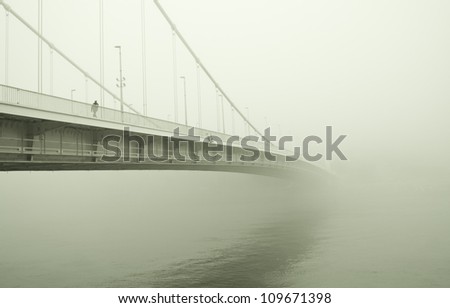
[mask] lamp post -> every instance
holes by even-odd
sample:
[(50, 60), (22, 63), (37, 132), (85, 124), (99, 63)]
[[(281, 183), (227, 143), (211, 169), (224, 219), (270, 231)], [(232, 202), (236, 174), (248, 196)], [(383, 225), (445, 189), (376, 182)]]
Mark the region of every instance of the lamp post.
[(186, 88), (186, 77), (184, 76), (180, 76), (180, 80), (181, 79), (183, 80), (184, 96), (184, 101), (185, 117), (185, 123), (186, 127), (188, 125), (187, 118), (187, 105)]
[(217, 122), (217, 132), (221, 131), (220, 130), (220, 108), (219, 95), (219, 91), (217, 87), (216, 88), (216, 100)]
[(245, 107), (245, 108), (247, 112), (247, 123), (246, 121), (247, 131), (248, 135), (250, 135), (250, 124), (249, 126), (250, 116), (249, 107)]
[(225, 122), (224, 107), (223, 96), (224, 95), (220, 94), (221, 106), (222, 122), (222, 128), (224, 134), (225, 132)]
[(122, 69), (122, 61), (121, 46), (119, 45), (114, 47), (119, 50), (119, 80), (116, 81), (120, 82), (116, 85), (119, 87), (120, 91), (120, 103), (121, 119), (123, 123), (123, 87), (125, 86), (124, 81), (125, 79), (123, 78)]
[(73, 115), (73, 93), (77, 90), (75, 89), (71, 89), (71, 109)]
[(202, 128), (202, 116), (201, 99), (201, 90), (200, 75), (201, 69), (199, 64), (197, 61), (197, 90), (198, 108), (198, 124), (199, 128)]
[(233, 107), (231, 107), (231, 111), (232, 125), (232, 133), (234, 136), (235, 132), (235, 117), (234, 113), (235, 111)]

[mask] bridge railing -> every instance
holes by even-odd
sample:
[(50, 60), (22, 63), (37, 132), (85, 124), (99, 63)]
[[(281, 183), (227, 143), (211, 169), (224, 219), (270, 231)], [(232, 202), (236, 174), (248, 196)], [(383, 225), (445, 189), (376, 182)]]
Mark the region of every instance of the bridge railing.
[[(35, 92), (23, 89), (2, 85), (0, 83), (0, 98), (1, 102), (8, 104), (18, 105), (30, 108), (75, 116), (85, 118), (93, 119), (93, 114), (91, 111), (91, 104)], [(97, 119), (115, 123), (119, 123), (125, 126), (148, 128), (168, 135), (172, 135), (175, 129), (178, 127), (180, 135), (188, 135), (188, 130), (193, 127), (178, 123), (149, 117), (133, 113), (125, 112), (111, 108), (99, 107), (97, 114)], [(200, 136), (202, 139), (213, 135), (221, 138), (225, 142), (231, 135), (205, 129), (195, 128), (195, 132), (196, 136)], [(264, 150), (264, 142), (259, 142), (251, 144), (261, 150)], [(272, 152), (280, 154), (291, 155), (286, 151), (282, 151), (272, 147)]]
[[(13, 87), (2, 85), (0, 85), (0, 98), (5, 103), (20, 105), (41, 110), (45, 110), (82, 117), (92, 118), (93, 114), (91, 111), (91, 104), (81, 102), (35, 92)], [(101, 107), (96, 114), (98, 118), (103, 120), (133, 125), (138, 126), (155, 128), (163, 130), (167, 130), (172, 127), (171, 122), (151, 118), (126, 112), (122, 113), (117, 110), (109, 108)]]
[[(0, 155), (33, 155), (35, 161), (91, 161), (98, 161), (104, 156), (110, 156), (116, 153), (107, 150), (98, 143), (89, 143), (84, 141), (82, 136), (71, 141), (67, 141), (48, 139), (43, 135), (37, 135), (32, 139), (28, 138), (6, 137), (0, 136)], [(245, 162), (238, 160), (236, 155), (231, 162), (226, 160), (224, 155), (222, 159), (212, 164), (235, 164), (271, 167), (286, 168), (287, 164), (275, 164), (264, 159), (259, 159), (253, 162)], [(169, 150), (167, 160), (158, 163), (168, 163), (189, 164), (196, 163), (211, 164), (212, 162), (208, 161), (201, 155), (195, 160), (191, 160), (185, 149), (184, 154), (186, 161), (180, 161), (176, 159), (172, 150)], [(135, 162), (140, 158), (140, 148), (134, 144), (130, 145), (129, 159)], [(147, 144), (144, 149), (144, 153), (149, 153)], [(41, 157), (46, 157), (46, 159), (42, 160)]]

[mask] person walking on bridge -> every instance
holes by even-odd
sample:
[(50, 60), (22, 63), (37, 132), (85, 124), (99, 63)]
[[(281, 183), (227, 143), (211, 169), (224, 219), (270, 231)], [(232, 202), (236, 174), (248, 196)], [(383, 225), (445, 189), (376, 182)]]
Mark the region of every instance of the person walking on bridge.
[(96, 119), (97, 115), (96, 114), (99, 108), (99, 105), (97, 101), (95, 100), (91, 107), (91, 112), (93, 112), (93, 117), (95, 117)]

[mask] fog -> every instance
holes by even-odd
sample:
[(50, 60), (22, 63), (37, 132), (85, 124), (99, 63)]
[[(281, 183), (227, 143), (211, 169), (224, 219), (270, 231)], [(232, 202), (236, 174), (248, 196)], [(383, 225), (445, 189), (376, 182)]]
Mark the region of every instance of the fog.
[[(446, 229), (435, 230), (431, 226), (445, 226), (442, 217), (448, 218), (450, 171), (447, 157), (450, 149), (450, 40), (450, 2), (445, 0), (418, 1), (392, 0), (369, 1), (347, 0), (343, 1), (191, 0), (187, 1), (161, 0), (163, 6), (204, 64), (242, 112), (248, 108), (251, 120), (260, 130), (270, 125), (277, 135), (293, 135), (299, 146), (304, 137), (311, 135), (325, 137), (325, 126), (332, 125), (335, 136), (347, 135), (340, 148), (349, 160), (341, 162), (336, 155), (331, 162), (320, 161), (337, 179), (340, 198), (334, 210), (348, 218), (375, 215), (381, 220), (390, 215), (399, 215), (386, 228), (394, 232), (403, 212), (410, 209), (413, 217), (404, 224), (406, 230), (414, 230), (416, 223), (430, 226), (421, 234), (430, 240), (431, 246), (411, 246), (409, 252), (427, 247), (440, 257), (447, 256), (449, 252), (440, 252), (433, 238), (437, 234), (444, 234)], [(122, 45), (124, 74), (127, 85), (124, 90), (125, 102), (143, 112), (141, 21), (141, 1), (109, 0), (104, 2), (105, 86), (118, 94), (116, 83), (119, 67), (116, 45)], [(43, 0), (43, 32), (46, 37), (94, 77), (100, 80), (99, 1), (72, 1)], [(146, 2), (146, 39), (148, 116), (174, 120), (172, 49), (172, 30), (151, 0)], [(9, 21), (8, 85), (36, 91), (38, 82), (37, 38), (10, 14)], [(90, 102), (101, 99), (101, 90), (90, 81), (86, 90), (84, 77), (54, 52), (53, 59), (53, 95), (69, 98), (73, 88), (76, 100)], [(188, 123), (198, 125), (196, 63), (178, 39), (177, 44), (177, 76), (187, 76)], [(201, 76), (201, 95), (204, 127), (217, 130), (216, 97), (215, 88), (202, 71)], [(8, 4), (32, 25), (37, 27), (37, 1), (21, 0), (7, 0)], [(0, 11), (0, 82), (5, 84), (5, 15), (2, 7)], [(43, 92), (51, 94), (50, 48), (43, 46)], [(178, 81), (179, 119), (184, 117), (182, 84)], [(318, 286), (340, 284), (329, 278), (310, 280)], [(104, 106), (118, 108), (111, 97), (106, 96)], [(406, 282), (396, 275), (390, 282), (396, 287)], [(29, 191), (39, 191), (42, 187), (30, 184)], [(1, 181), (11, 181), (11, 175), (2, 174)], [(431, 285), (448, 285), (448, 281), (444, 279)], [(405, 241), (414, 235), (399, 232)], [(225, 114), (229, 124), (231, 113), (228, 105)], [(346, 285), (355, 286), (358, 282), (349, 278)], [(356, 224), (352, 232), (357, 233), (361, 224)], [(324, 144), (313, 148), (323, 152)], [(432, 217), (433, 208), (441, 217)], [(304, 280), (293, 285), (309, 285)], [(362, 263), (360, 268), (368, 268), (371, 264)], [(383, 206), (374, 215), (374, 207)], [(390, 247), (397, 247), (398, 242), (392, 242)], [(424, 286), (423, 281), (418, 281), (416, 286)], [(379, 234), (374, 224), (373, 234)], [(422, 222), (421, 217), (431, 218)]]

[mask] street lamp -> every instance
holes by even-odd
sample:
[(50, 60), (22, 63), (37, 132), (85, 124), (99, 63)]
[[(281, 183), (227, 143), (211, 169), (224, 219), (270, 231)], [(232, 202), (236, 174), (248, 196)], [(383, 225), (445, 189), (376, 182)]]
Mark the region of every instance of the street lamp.
[(74, 106), (73, 99), (73, 93), (77, 90), (75, 89), (71, 89), (71, 107), (72, 115), (74, 111), (73, 110), (73, 104)]
[(122, 61), (121, 46), (119, 45), (114, 47), (119, 50), (119, 72), (120, 74), (119, 79), (115, 79), (119, 82), (115, 85), (120, 88), (120, 95), (121, 119), (123, 123), (123, 88), (125, 85), (124, 80), (125, 82), (125, 78), (123, 78), (122, 69)]
[(223, 133), (225, 133), (225, 121), (224, 108), (223, 95), (221, 94), (219, 94), (221, 101), (221, 105), (222, 121), (222, 125)]
[(219, 95), (219, 91), (216, 86), (216, 103), (217, 119), (217, 132), (221, 131), (220, 130), (220, 108)]
[(180, 76), (180, 80), (181, 79), (183, 80), (184, 90), (184, 101), (185, 117), (185, 123), (186, 127), (188, 125), (187, 120), (187, 106), (186, 89), (186, 77), (184, 76)]
[(250, 134), (250, 126), (249, 121), (250, 123), (250, 118), (249, 107), (245, 107), (245, 108), (247, 112), (247, 123), (246, 121), (247, 128), (247, 132), (249, 136)]
[(232, 126), (232, 133), (234, 136), (235, 132), (235, 117), (234, 113), (235, 111), (233, 107), (231, 105), (231, 110)]

